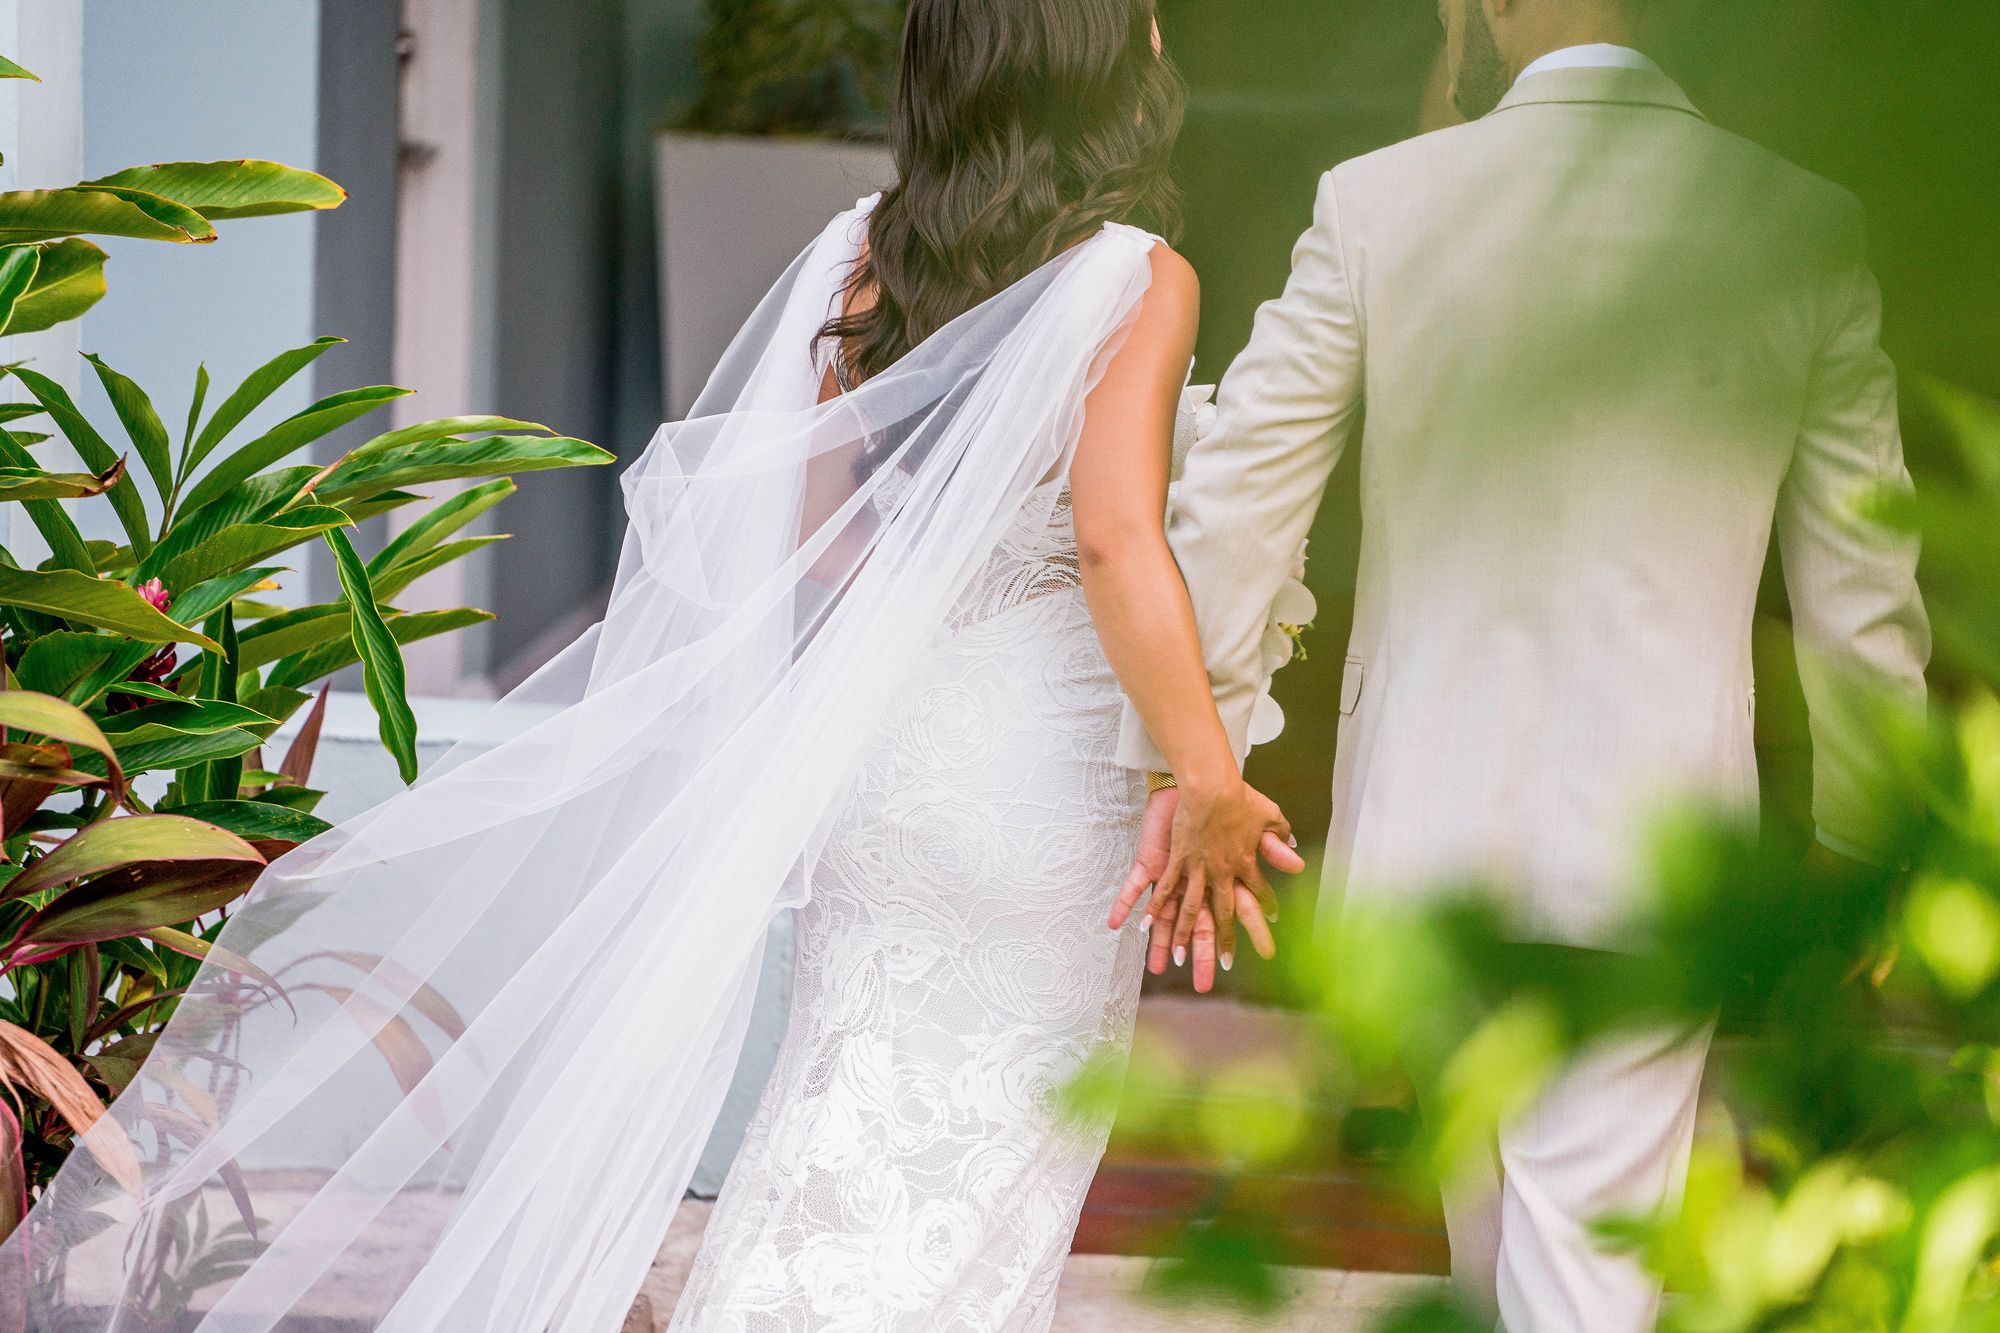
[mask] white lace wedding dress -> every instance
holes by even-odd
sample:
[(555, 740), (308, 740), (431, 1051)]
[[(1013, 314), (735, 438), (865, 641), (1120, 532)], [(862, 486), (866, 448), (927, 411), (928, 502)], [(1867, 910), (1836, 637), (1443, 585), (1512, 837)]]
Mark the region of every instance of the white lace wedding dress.
[[(741, 1154), (728, 1179), (672, 1328), (696, 1333), (1038, 1333), (1052, 1322), (1057, 1284), (1109, 1126), (1080, 1124), (1057, 1105), (1063, 1089), (1095, 1054), (1122, 1058), (1136, 1015), (1145, 943), (1137, 930), (1111, 934), (1103, 923), (1133, 855), (1145, 793), (1143, 777), (1114, 762), (1122, 696), (1085, 607), (1065, 478), (1055, 478), (1056, 502), (1033, 496), (904, 689), (843, 802), (809, 903), (797, 913), (798, 949), (788, 1035)], [(1176, 453), (1193, 441), (1193, 407), (1181, 411)]]
[(959, 320), (853, 392), (823, 404), (810, 350), (862, 245), (872, 200), (831, 221), (746, 324), (688, 420), (667, 425), (621, 478), (630, 524), (608, 613), (410, 789), (277, 860), (239, 905), (141, 1067), (0, 1248), (0, 1305), (46, 1333), (168, 1328), (200, 1333), (304, 1333), (333, 1325), (389, 1333), (609, 1333), (623, 1325), (712, 1130), (739, 1057), (770, 923), (799, 911), (798, 984), (788, 1043), (675, 1325), (707, 1331), (1042, 1330), (1106, 1126), (1067, 1123), (1059, 1092), (1095, 1052), (1121, 1053), (1135, 1015), (1142, 941), (1103, 926), (1135, 841), (1144, 783), (1111, 761), (1121, 698), (1084, 609), (1064, 482), (1089, 394), (1149, 287), (1151, 237), (1113, 224)]

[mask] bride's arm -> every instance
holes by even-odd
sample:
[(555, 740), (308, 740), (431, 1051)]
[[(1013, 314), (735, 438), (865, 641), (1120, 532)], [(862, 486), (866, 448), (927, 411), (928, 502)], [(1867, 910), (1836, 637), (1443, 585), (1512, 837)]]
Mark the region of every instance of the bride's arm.
[[(1098, 634), (1124, 690), (1181, 787), (1174, 841), (1177, 858), (1160, 885), (1187, 881), (1179, 939), (1185, 944), (1206, 899), (1211, 903), (1226, 967), (1231, 957), (1238, 888), (1268, 896), (1257, 856), (1266, 833), (1290, 834), (1280, 810), (1243, 782), (1231, 742), (1215, 706), (1191, 601), (1166, 539), (1165, 518), (1175, 418), (1198, 327), (1200, 286), (1191, 266), (1162, 244), (1152, 252), (1153, 279), (1134, 327), (1090, 399), (1070, 477), (1083, 583)], [(1262, 952), (1269, 944), (1258, 919), (1253, 936)]]

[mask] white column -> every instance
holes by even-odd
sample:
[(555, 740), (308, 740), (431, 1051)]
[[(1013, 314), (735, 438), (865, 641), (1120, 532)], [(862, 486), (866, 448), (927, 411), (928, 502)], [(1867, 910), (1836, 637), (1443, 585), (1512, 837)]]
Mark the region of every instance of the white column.
[[(497, 75), (491, 48), (496, 18), (484, 0), (405, 0), (401, 117), (404, 152), (397, 217), (395, 382), (417, 393), (394, 404), (397, 425), (489, 410), (491, 254), (481, 204), (492, 174), (486, 169), (491, 118), (481, 114)], [(480, 696), (494, 692), (483, 668), (483, 636), (476, 630), (408, 645), (404, 652), (412, 693), (442, 696)], [(397, 599), (409, 611), (482, 604), (491, 564), (478, 554), (425, 576)], [(395, 513), (388, 518), (393, 530), (406, 525), (414, 515)], [(440, 484), (425, 489), (440, 498), (456, 488)]]
[[(82, 174), (82, 5), (44, 0), (0, 0), (0, 52), (40, 76), (41, 82), (0, 79), (0, 190), (34, 189), (74, 184)], [(0, 362), (28, 361), (75, 392), (79, 386), (79, 326), (73, 322), (41, 333), (0, 339)], [(22, 563), (33, 563), (47, 554), (47, 548), (19, 505), (0, 506), (0, 540)], [(57, 467), (77, 466), (58, 441), (51, 441), (37, 451), (44, 462)], [(25, 395), (18, 383), (10, 378), (0, 388), (0, 398), (10, 402)]]

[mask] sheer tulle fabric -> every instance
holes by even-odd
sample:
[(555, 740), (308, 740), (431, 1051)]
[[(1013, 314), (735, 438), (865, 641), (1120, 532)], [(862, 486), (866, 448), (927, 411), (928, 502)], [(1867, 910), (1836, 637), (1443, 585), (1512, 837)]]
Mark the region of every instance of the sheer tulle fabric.
[(883, 376), (822, 407), (812, 345), (862, 236), (866, 205), (832, 223), (771, 294), (732, 348), (688, 423), (665, 428), (623, 479), (631, 525), (608, 617), (520, 689), (413, 788), (273, 864), (219, 940), (277, 983), (206, 965), (138, 1076), (0, 1251), (0, 1311), (36, 1330), (242, 1332), (330, 1328), (591, 1333), (618, 1329), (689, 1181), (737, 1061), (766, 930), (777, 913), (809, 899), (827, 826), (899, 684), (1024, 508), (1058, 501), (1047, 480), (1067, 463), (1091, 389), (1146, 291), (1150, 237), (1115, 225), (955, 323)]

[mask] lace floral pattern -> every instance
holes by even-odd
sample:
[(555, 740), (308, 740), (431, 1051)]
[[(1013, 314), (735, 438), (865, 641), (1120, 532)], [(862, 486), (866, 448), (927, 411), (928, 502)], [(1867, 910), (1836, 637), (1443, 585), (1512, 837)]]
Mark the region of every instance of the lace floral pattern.
[(1145, 784), (1113, 761), (1123, 699), (1084, 607), (1066, 489), (1060, 478), (1037, 492), (966, 592), (857, 773), (798, 921), (798, 952), (788, 1037), (671, 1327), (691, 1333), (1040, 1333), (1050, 1325), (1058, 1281), (1108, 1127), (1066, 1123), (1056, 1104), (1062, 1088), (1093, 1055), (1123, 1052), (1136, 1017), (1144, 940), (1135, 932), (1112, 935), (1102, 924), (1134, 849)]

